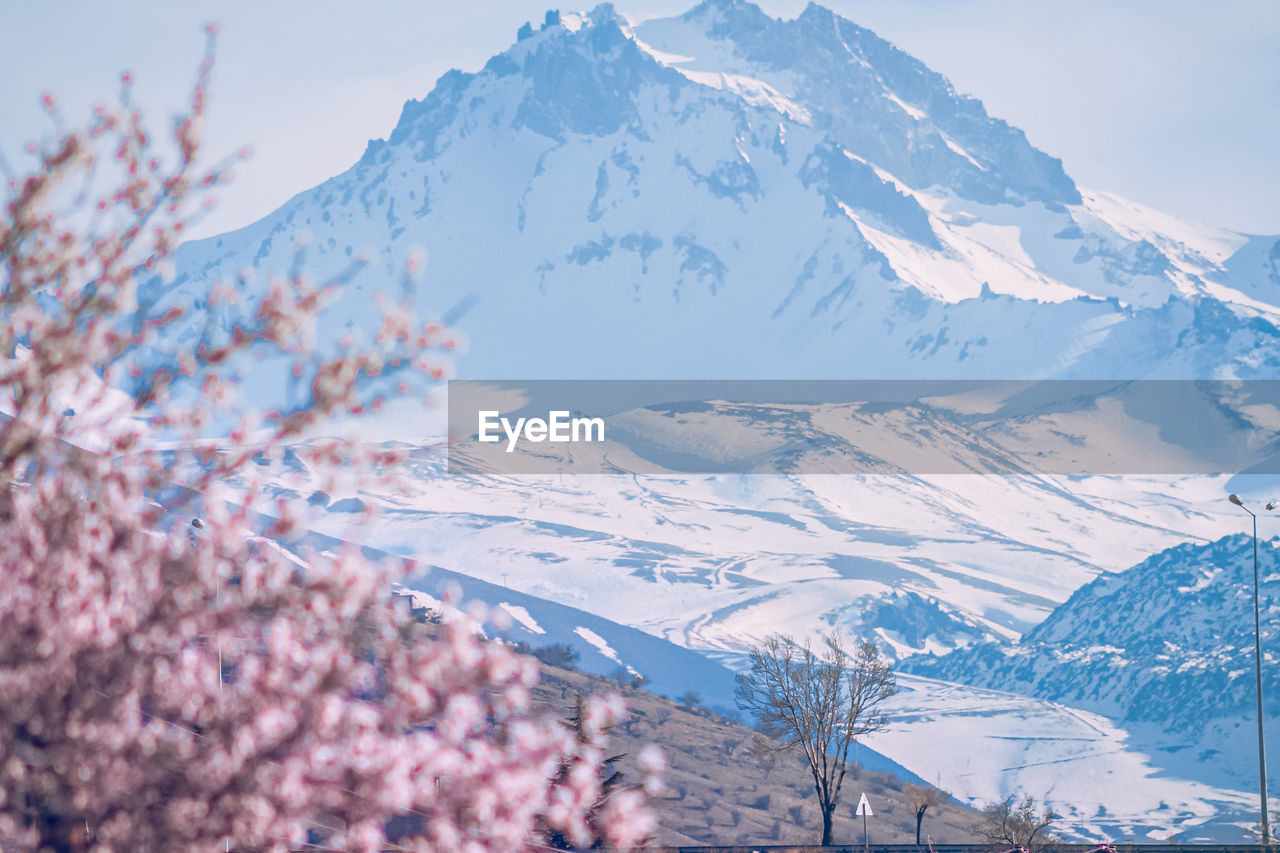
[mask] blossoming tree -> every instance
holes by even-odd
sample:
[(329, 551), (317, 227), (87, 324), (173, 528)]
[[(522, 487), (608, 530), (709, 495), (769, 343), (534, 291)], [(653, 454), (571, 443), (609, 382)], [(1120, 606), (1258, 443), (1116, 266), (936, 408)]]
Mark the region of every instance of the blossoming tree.
[[(621, 711), (617, 699), (590, 700), (578, 734), (530, 710), (537, 663), (481, 636), (464, 620), (426, 629), (388, 595), (395, 569), (368, 563), (355, 550), (297, 555), (273, 544), (297, 525), (285, 504), (268, 509), (275, 521), (264, 531), (248, 463), (306, 435), (326, 416), (376, 407), (378, 383), (440, 373), (451, 338), (447, 328), (413, 325), (406, 312), (391, 310), (374, 344), (319, 358), (308, 343), (309, 330), (337, 281), (316, 285), (297, 268), (256, 301), (238, 301), (235, 290), (212, 294), (207, 307), (229, 322), (200, 324), (190, 309), (157, 309), (147, 291), (229, 167), (200, 168), (200, 131), (213, 50), (213, 31), (188, 112), (173, 123), (173, 149), (162, 153), (124, 85), (119, 105), (97, 108), (87, 125), (70, 130), (50, 97), (51, 133), (29, 147), (30, 175), (5, 165), (7, 188), (0, 233), (0, 833), (3, 849), (124, 851), (336, 849), (382, 850), (391, 824), (395, 849), (505, 851), (537, 847), (541, 831), (585, 845), (633, 846), (653, 831), (641, 789), (602, 791), (603, 733)], [(242, 422), (223, 442), (206, 439), (234, 385), (233, 363), (263, 349), (295, 360), (294, 377), (309, 391), (295, 406)], [(382, 476), (396, 455), (348, 443), (298, 444), (311, 467), (356, 465)], [(243, 488), (235, 502), (207, 498), (210, 486), (234, 478)], [(200, 535), (188, 537), (192, 506), (200, 507)], [(197, 333), (166, 337), (181, 322)]]

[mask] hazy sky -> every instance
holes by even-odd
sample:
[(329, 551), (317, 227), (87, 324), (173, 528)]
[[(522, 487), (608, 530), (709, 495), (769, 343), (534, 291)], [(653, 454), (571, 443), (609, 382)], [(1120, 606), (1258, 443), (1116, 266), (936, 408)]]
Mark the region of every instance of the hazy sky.
[[(1280, 3), (1275, 0), (1073, 0), (1057, 3), (1016, 0), (828, 0), (826, 5), (887, 38), (951, 78), (958, 89), (981, 98), (991, 113), (1025, 129), (1032, 143), (1063, 160), (1067, 170), (1081, 185), (1106, 189), (1187, 218), (1255, 233), (1280, 234)], [(0, 148), (12, 162), (23, 144), (46, 127), (36, 104), (41, 91), (54, 90), (71, 114), (115, 93), (117, 73), (128, 68), (138, 76), (137, 97), (158, 119), (173, 111), (187, 93), (202, 44), (201, 23), (213, 19), (222, 25), (207, 139), (212, 150), (231, 152), (247, 142), (255, 151), (200, 231), (208, 233), (246, 225), (294, 195), (351, 166), (370, 138), (387, 136), (405, 99), (424, 96), (450, 66), (472, 71), (510, 44), (523, 20), (541, 21), (549, 0), (345, 2), (125, 2), (74, 2), (3, 6), (0, 17), (5, 72), (0, 77)], [(617, 9), (640, 17), (683, 12), (694, 0), (618, 0)], [(802, 0), (765, 0), (759, 5), (776, 16), (792, 17), (804, 7)]]

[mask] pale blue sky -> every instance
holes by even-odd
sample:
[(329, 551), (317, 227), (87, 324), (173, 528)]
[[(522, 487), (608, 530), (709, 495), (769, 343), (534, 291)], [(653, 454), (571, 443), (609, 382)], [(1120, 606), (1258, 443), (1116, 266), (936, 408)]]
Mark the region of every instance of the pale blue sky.
[[(882, 35), (950, 77), (960, 90), (981, 98), (992, 113), (1023, 128), (1033, 143), (1061, 159), (1081, 185), (1109, 190), (1183, 217), (1254, 233), (1280, 233), (1280, 4), (1272, 0), (1074, 0), (1057, 3), (1010, 0), (829, 0), (825, 5)], [(527, 19), (540, 22), (549, 0), (478, 0), (465, 4), (450, 2), (178, 2), (151, 0), (105, 4), (83, 1), (4, 6), (0, 14), (5, 73), (0, 76), (0, 149), (13, 161), (23, 143), (44, 128), (36, 102), (41, 91), (54, 90), (71, 111), (114, 93), (116, 74), (127, 67), (139, 76), (138, 97), (157, 116), (173, 111), (190, 84), (201, 46), (201, 22), (216, 19), (223, 27), (211, 101), (210, 148), (229, 152), (248, 142), (256, 150), (201, 231), (205, 233), (246, 225), (292, 196), (353, 164), (369, 138), (387, 135), (407, 98), (425, 96), (440, 73), (453, 66), (472, 71), (514, 40), (516, 28)], [(683, 12), (694, 0), (617, 0), (617, 9), (641, 17)], [(803, 9), (804, 0), (763, 0), (760, 5), (772, 14), (789, 18)]]

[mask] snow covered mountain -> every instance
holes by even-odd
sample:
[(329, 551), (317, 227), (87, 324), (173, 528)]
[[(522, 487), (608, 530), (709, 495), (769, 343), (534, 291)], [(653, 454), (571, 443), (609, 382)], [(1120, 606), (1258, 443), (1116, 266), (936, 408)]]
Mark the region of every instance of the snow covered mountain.
[[(866, 30), (814, 4), (793, 20), (775, 20), (743, 0), (708, 0), (681, 17), (632, 24), (606, 3), (584, 14), (552, 14), (475, 73), (449, 72), (422, 101), (410, 101), (389, 138), (372, 142), (359, 162), (249, 228), (182, 246), (175, 283), (154, 286), (160, 300), (199, 305), (211, 282), (253, 269), (258, 283), (289, 266), (299, 234), (310, 234), (309, 266), (317, 276), (335, 272), (364, 250), (375, 260), (326, 316), (321, 341), (373, 327), (375, 291), (399, 296), (399, 268), (413, 246), (429, 256), (427, 283), (413, 295), (414, 310), (459, 322), (472, 344), (457, 366), (464, 377), (605, 377), (1271, 376), (1280, 373), (1274, 342), (1280, 317), (1280, 241), (1191, 225), (1102, 192), (1080, 190), (1054, 159), (934, 72)], [(250, 392), (257, 403), (274, 392), (260, 381)]]
[[(1042, 698), (1098, 713), (1134, 731), (1149, 743), (1159, 743), (1165, 766), (1185, 770), (1194, 766), (1197, 778), (1248, 789), (1256, 780), (1256, 748), (1252, 600), (1252, 539), (1237, 534), (1206, 544), (1185, 544), (1166, 549), (1124, 572), (1103, 574), (1079, 589), (1044, 621), (1013, 644), (981, 644), (938, 657), (914, 657), (903, 662), (906, 670), (932, 677)], [(1280, 636), (1280, 578), (1276, 571), (1280, 537), (1260, 544), (1264, 697), (1280, 697), (1280, 675), (1275, 648)], [(1268, 711), (1274, 733), (1280, 718), (1273, 700)]]
[[(323, 279), (366, 252), (373, 260), (322, 317), (320, 346), (376, 328), (375, 294), (401, 298), (401, 265), (413, 249), (426, 249), (426, 282), (408, 294), (413, 311), (460, 326), (471, 345), (456, 363), (459, 376), (485, 378), (1280, 377), (1280, 241), (1186, 223), (1107, 193), (1079, 188), (1058, 162), (923, 65), (868, 31), (814, 4), (793, 20), (777, 20), (742, 0), (708, 0), (682, 16), (634, 23), (607, 5), (521, 28), (515, 43), (475, 73), (449, 72), (350, 168), (245, 229), (182, 246), (174, 280), (148, 286), (156, 302), (204, 308), (210, 285), (248, 271), (241, 287), (258, 288), (289, 265), (304, 234), (311, 274)], [(1163, 478), (934, 476), (898, 470), (863, 477), (654, 475), (623, 467), (613, 477), (526, 478), (447, 470), (425, 422), (400, 412), (375, 419), (378, 435), (410, 447), (410, 489), (404, 493), (346, 493), (293, 470), (274, 479), (280, 496), (315, 501), (315, 530), (423, 561), (513, 617), (513, 637), (571, 642), (598, 667), (633, 666), (672, 690), (693, 680), (725, 685), (725, 671), (657, 644), (665, 640), (734, 667), (748, 643), (776, 629), (805, 635), (831, 626), (874, 638), (913, 668), (902, 725), (873, 745), (975, 804), (1021, 790), (1051, 797), (1057, 808), (1108, 773), (1119, 788), (1144, 794), (1111, 803), (1112, 813), (1072, 811), (1075, 827), (1147, 834), (1246, 811), (1249, 800), (1225, 757), (1245, 755), (1234, 712), (1198, 714), (1217, 686), (1235, 698), (1239, 680), (1213, 681), (1212, 664), (1236, 660), (1235, 639), (1214, 647), (1211, 615), (1155, 569), (1122, 583), (1110, 574), (1178, 543), (1215, 541), (1224, 529), (1226, 477)], [(1115, 411), (1087, 407), (983, 425), (982, 441), (1026, 451), (1046, 434), (1090, 437)], [(244, 363), (243, 399), (257, 409), (276, 407), (286, 385), (266, 350)], [(1122, 587), (1148, 640), (1105, 621)], [(1167, 436), (1169, 451), (1217, 449), (1217, 421), (1184, 440)], [(1135, 430), (1119, 452), (1165, 452), (1151, 436)], [(653, 444), (666, 426), (652, 412), (633, 432)], [(948, 746), (981, 734), (990, 762)], [(367, 502), (383, 510), (372, 523), (350, 524)], [(1155, 638), (1168, 628), (1192, 665)], [(188, 345), (205, 315), (169, 341)], [(1067, 599), (1073, 615), (1038, 624)], [(969, 422), (950, 434), (968, 441), (981, 430)], [(1159, 751), (1169, 732), (1188, 748)], [(1201, 614), (1194, 630), (1178, 621), (1181, 612)], [(1220, 606), (1239, 604), (1227, 584)], [(1218, 737), (1223, 760), (1205, 752)]]

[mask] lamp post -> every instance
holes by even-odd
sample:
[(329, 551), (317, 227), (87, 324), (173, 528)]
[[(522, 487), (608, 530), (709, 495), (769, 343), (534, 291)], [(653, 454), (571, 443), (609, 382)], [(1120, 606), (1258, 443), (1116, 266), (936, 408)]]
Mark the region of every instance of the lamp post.
[[(1252, 519), (1253, 535), (1253, 555), (1254, 573), (1253, 598), (1255, 629), (1255, 679), (1257, 710), (1259, 779), (1261, 818), (1261, 848), (1266, 851), (1270, 844), (1269, 820), (1268, 813), (1262, 690), (1262, 661), (1260, 636), (1259, 589), (1259, 573), (1257, 535), (1257, 515), (1247, 507), (1238, 495), (1230, 494), (1229, 501), (1249, 513)], [(1269, 511), (1280, 505), (1275, 501), (1271, 501), (1264, 508)]]

